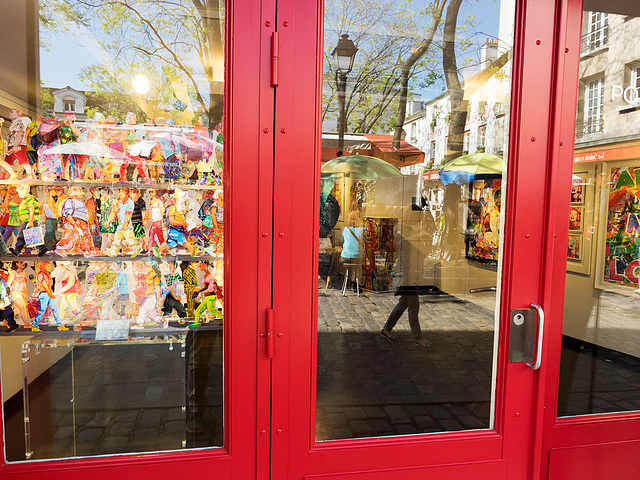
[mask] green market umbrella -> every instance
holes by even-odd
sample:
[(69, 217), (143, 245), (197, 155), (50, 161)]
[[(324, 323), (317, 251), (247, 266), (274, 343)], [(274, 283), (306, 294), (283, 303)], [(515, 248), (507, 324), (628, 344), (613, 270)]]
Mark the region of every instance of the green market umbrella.
[(321, 171), (323, 174), (346, 173), (350, 173), (350, 178), (360, 180), (378, 180), (391, 177), (400, 177), (404, 175), (396, 168), (383, 160), (374, 157), (362, 155), (351, 155), (338, 157), (327, 162), (322, 166)]
[(445, 185), (457, 184), (461, 185), (470, 183), (477, 175), (491, 175), (498, 176), (502, 174), (503, 168), (503, 159), (490, 153), (475, 153), (473, 154), (465, 155), (458, 157), (444, 165), (439, 172), (441, 181)]

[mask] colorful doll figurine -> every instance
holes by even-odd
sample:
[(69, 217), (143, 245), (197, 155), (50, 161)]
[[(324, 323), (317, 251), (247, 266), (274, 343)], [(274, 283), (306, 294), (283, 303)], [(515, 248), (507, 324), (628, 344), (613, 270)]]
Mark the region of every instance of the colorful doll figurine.
[(16, 185), (10, 185), (7, 195), (5, 197), (3, 210), (9, 214), (6, 226), (3, 233), (3, 240), (8, 243), (10, 238), (13, 233), (17, 238), (18, 231), (20, 226), (19, 207), (22, 200), (18, 195)]
[(195, 311), (195, 322), (192, 326), (201, 326), (200, 317), (206, 310), (208, 314), (213, 315), (219, 318), (223, 318), (223, 316), (216, 306), (217, 301), (223, 302), (223, 296), (221, 288), (218, 285), (214, 275), (210, 270), (208, 262), (202, 262), (200, 265), (200, 270), (204, 272), (203, 287), (198, 291), (203, 294), (204, 299)]
[(7, 284), (4, 278), (0, 278), (0, 318), (2, 319), (2, 323), (8, 328), (7, 333), (9, 333), (19, 328), (18, 324), (16, 322), (14, 317), (14, 313), (11, 306), (12, 305), (12, 301), (8, 291)]
[(100, 187), (100, 202), (101, 202), (99, 223), (100, 232), (102, 236), (102, 251), (105, 252), (110, 245), (114, 233), (115, 233), (117, 226), (117, 221), (110, 221), (112, 215), (112, 211), (117, 209), (115, 205), (116, 201), (108, 187)]
[(136, 187), (131, 190), (131, 196), (134, 203), (134, 209), (131, 217), (131, 221), (133, 228), (134, 237), (141, 240), (142, 244), (142, 254), (144, 255), (148, 253), (148, 242), (144, 226), (144, 222), (147, 216), (146, 203), (140, 194), (140, 192)]
[[(11, 251), (15, 256), (19, 255), (26, 244), (24, 236), (24, 229), (37, 227), (41, 211), (40, 204), (36, 198), (30, 192), (30, 187), (26, 184), (22, 183), (16, 186), (18, 195), (21, 200), (18, 211), (21, 224), (19, 230), (15, 246)], [(39, 255), (43, 255), (46, 251), (44, 244), (37, 247), (39, 251)]]
[(167, 243), (168, 247), (173, 249), (183, 245), (189, 252), (190, 256), (196, 256), (198, 252), (198, 246), (194, 247), (188, 243), (185, 234), (187, 226), (186, 217), (186, 211), (185, 200), (188, 192), (178, 189), (177, 188), (172, 196), (174, 201), (167, 209), (167, 214), (169, 222), (169, 227)]
[(166, 253), (168, 246), (166, 245), (163, 233), (163, 217), (165, 208), (161, 198), (157, 189), (150, 189), (149, 192), (150, 197), (149, 206), (150, 215), (152, 224), (149, 233), (147, 247), (149, 257), (153, 254), (159, 257), (161, 253)]
[(4, 160), (0, 160), (0, 164), (10, 175), (10, 180), (17, 179), (17, 174), (10, 165), (14, 165), (17, 159), (19, 165), (23, 165), (27, 174), (27, 179), (34, 180), (33, 173), (28, 161), (27, 153), (27, 147), (25, 137), (25, 131), (26, 127), (25, 122), (21, 119), (22, 114), (21, 110), (15, 108), (10, 111), (11, 123), (7, 137), (7, 152)]
[(43, 204), (43, 209), (45, 217), (45, 227), (44, 238), (45, 246), (49, 252), (50, 251), (55, 250), (57, 244), (56, 233), (59, 217), (60, 219), (60, 206), (65, 199), (63, 187), (57, 185), (50, 188)]
[(2, 236), (5, 243), (8, 243), (12, 234), (17, 236), (20, 224), (19, 215), (19, 207), (21, 200), (17, 193), (16, 185), (9, 185), (8, 190), (3, 202), (3, 212), (7, 215), (6, 219), (7, 221), (4, 227)]
[(91, 194), (90, 198), (85, 201), (85, 205), (88, 211), (88, 221), (90, 230), (94, 245), (98, 249), (100, 249), (102, 244), (102, 238), (100, 232), (100, 224), (99, 219), (101, 215), (101, 206), (100, 193), (97, 187), (92, 187), (89, 189)]
[(114, 286), (110, 291), (116, 293), (115, 312), (121, 320), (122, 319), (126, 318), (126, 309), (129, 298), (129, 294), (128, 275), (121, 261), (113, 262), (113, 269), (117, 273)]
[(122, 133), (122, 139), (124, 152), (127, 154), (120, 167), (120, 176), (119, 180), (121, 183), (127, 181), (126, 170), (130, 163), (130, 159), (135, 164), (140, 178), (141, 178), (143, 183), (151, 183), (151, 181), (146, 173), (145, 173), (141, 157), (137, 155), (133, 155), (129, 152), (129, 148), (136, 142), (136, 136), (133, 127), (137, 122), (136, 114), (128, 111)]
[(72, 255), (83, 255), (88, 257), (97, 255), (97, 250), (94, 245), (88, 221), (89, 217), (88, 209), (82, 200), (84, 196), (84, 192), (81, 186), (72, 186), (69, 190), (69, 195), (60, 206), (60, 211), (61, 215), (64, 219), (63, 230), (63, 234), (55, 249), (52, 253), (65, 257)]
[(165, 284), (169, 290), (165, 298), (162, 312), (165, 317), (171, 314), (175, 308), (179, 318), (182, 319), (186, 317), (186, 311), (183, 303), (185, 299), (185, 292), (183, 279), (179, 271), (176, 267), (175, 262), (169, 262), (169, 273), (165, 275)]
[(213, 194), (214, 206), (210, 209), (214, 211), (210, 213), (213, 224), (214, 232), (213, 243), (214, 241), (213, 249), (216, 255), (223, 255), (224, 247), (224, 207), (223, 194), (222, 190), (218, 190)]
[(134, 291), (138, 297), (140, 305), (136, 324), (130, 328), (144, 328), (144, 323), (149, 320), (155, 321), (163, 324), (163, 328), (168, 328), (168, 320), (164, 319), (158, 309), (161, 298), (161, 279), (156, 262), (152, 262), (146, 265), (141, 265), (141, 271), (138, 272), (138, 285)]
[(187, 318), (194, 318), (195, 302), (195, 297), (198, 293), (197, 284), (197, 273), (195, 268), (199, 262), (183, 262), (181, 265), (185, 291), (186, 301), (186, 310)]
[(59, 297), (61, 298), (60, 307), (60, 318), (66, 318), (67, 311), (70, 306), (74, 315), (77, 315), (80, 311), (80, 307), (78, 303), (78, 297), (82, 292), (82, 286), (71, 262), (59, 262), (65, 272), (61, 282), (61, 289), (57, 292)]
[(60, 321), (56, 304), (55, 304), (53, 291), (51, 289), (51, 263), (46, 261), (36, 262), (36, 268), (37, 272), (36, 279), (36, 290), (38, 295), (39, 305), (39, 309), (34, 320), (32, 332), (40, 332), (39, 324), (47, 309), (49, 307), (54, 317), (57, 327), (59, 331), (67, 331), (68, 329)]
[(27, 306), (27, 276), (24, 272), (26, 267), (26, 263), (22, 261), (17, 261), (12, 263), (12, 267), (7, 281), (10, 291), (10, 295), (23, 323), (24, 328), (32, 328), (31, 318)]
[[(81, 135), (80, 130), (74, 125), (76, 120), (74, 112), (65, 112), (64, 117), (62, 120), (59, 132), (60, 145), (71, 143), (75, 143)], [(82, 165), (79, 163), (83, 157), (76, 154), (62, 154), (62, 161), (63, 179), (67, 168), (68, 164), (70, 168), (70, 174), (68, 178), (72, 180), (78, 180), (81, 176), (80, 172)]]
[(134, 202), (129, 197), (129, 188), (126, 187), (121, 189), (118, 195), (116, 204), (112, 210), (108, 223), (113, 222), (117, 217), (118, 225), (111, 245), (107, 253), (110, 256), (116, 256), (121, 248), (124, 254), (128, 253), (135, 257), (140, 251), (137, 247), (132, 224), (131, 219), (134, 209)]
[(37, 137), (38, 148), (37, 152), (38, 156), (38, 170), (40, 175), (40, 179), (46, 181), (51, 181), (55, 179), (60, 179), (62, 175), (62, 165), (61, 156), (56, 153), (49, 153), (49, 151), (60, 144), (59, 135), (60, 126), (54, 112), (50, 110), (44, 110), (40, 118), (40, 127)]

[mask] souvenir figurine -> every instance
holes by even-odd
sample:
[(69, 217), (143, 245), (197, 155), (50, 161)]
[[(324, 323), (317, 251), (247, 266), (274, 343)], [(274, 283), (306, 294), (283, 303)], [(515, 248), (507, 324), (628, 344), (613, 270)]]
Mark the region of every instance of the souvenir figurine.
[(184, 301), (185, 292), (183, 279), (176, 267), (175, 262), (169, 262), (169, 273), (165, 275), (165, 284), (168, 288), (168, 292), (165, 299), (162, 312), (164, 317), (170, 315), (175, 309), (180, 319), (186, 318), (186, 311), (183, 303)]
[(105, 262), (90, 262), (86, 271), (85, 287), (86, 293), (83, 301), (80, 314), (75, 317), (74, 321), (81, 320), (80, 324), (76, 323), (73, 329), (81, 330), (82, 326), (88, 326), (93, 324), (100, 319), (100, 314), (107, 299), (112, 298), (111, 292), (115, 279), (115, 273), (109, 268), (109, 264)]
[(27, 276), (24, 272), (26, 267), (26, 263), (22, 261), (17, 261), (12, 263), (12, 265), (7, 282), (10, 290), (10, 295), (23, 323), (23, 328), (31, 328), (32, 324), (27, 305)]
[(148, 264), (140, 264), (137, 276), (138, 283), (134, 292), (139, 302), (139, 310), (136, 325), (130, 327), (136, 329), (144, 328), (144, 322), (150, 319), (162, 324), (164, 329), (168, 327), (168, 319), (164, 319), (158, 309), (161, 298), (161, 277), (157, 265), (154, 261)]
[(56, 153), (49, 153), (49, 151), (60, 144), (59, 136), (60, 126), (53, 111), (49, 110), (43, 112), (40, 118), (40, 128), (37, 136), (38, 146), (37, 152), (38, 156), (38, 170), (40, 175), (40, 179), (46, 181), (51, 181), (62, 178), (62, 161), (60, 155)]
[(142, 254), (144, 255), (148, 253), (148, 242), (143, 222), (146, 220), (147, 213), (146, 208), (146, 204), (144, 200), (140, 195), (140, 192), (136, 187), (131, 190), (131, 196), (134, 203), (134, 209), (131, 217), (131, 221), (133, 229), (134, 237), (141, 240), (142, 244)]
[[(19, 165), (24, 166), (28, 179), (34, 180), (32, 170), (27, 157), (27, 147), (25, 139), (25, 131), (26, 127), (25, 123), (21, 117), (22, 113), (20, 109), (15, 108), (10, 111), (11, 123), (7, 137), (7, 151), (4, 160), (0, 160), (0, 164), (10, 175), (10, 180), (17, 179), (17, 174), (10, 165), (14, 165), (17, 159)], [(27, 117), (27, 125), (31, 122)]]
[(115, 233), (117, 226), (117, 221), (110, 221), (112, 215), (112, 211), (118, 211), (115, 206), (116, 200), (112, 197), (111, 190), (107, 187), (100, 187), (100, 197), (101, 205), (99, 225), (100, 232), (102, 236), (102, 251), (105, 252), (110, 245), (114, 233)]
[(168, 246), (166, 245), (163, 233), (163, 219), (165, 207), (157, 189), (150, 189), (149, 192), (150, 198), (149, 205), (149, 209), (152, 223), (149, 232), (147, 247), (148, 255), (160, 256), (161, 253), (166, 253)]
[(88, 209), (82, 200), (84, 193), (82, 187), (76, 186), (69, 187), (69, 195), (61, 205), (60, 210), (61, 215), (64, 219), (63, 230), (63, 234), (55, 249), (52, 253), (65, 257), (72, 255), (95, 256), (98, 252), (93, 243), (88, 221), (89, 219)]
[(129, 149), (136, 142), (136, 136), (132, 127), (137, 123), (137, 119), (135, 113), (129, 111), (126, 116), (125, 124), (122, 133), (123, 148), (126, 155), (120, 167), (120, 176), (119, 180), (121, 183), (127, 181), (126, 170), (132, 160), (135, 165), (139, 175), (143, 183), (151, 183), (151, 181), (145, 172), (140, 155), (133, 154)]
[[(76, 119), (74, 112), (65, 112), (64, 117), (62, 120), (59, 132), (59, 136), (60, 144), (63, 145), (76, 142), (81, 133), (79, 129), (74, 124)], [(63, 174), (61, 178), (63, 178), (69, 164), (70, 175), (67, 178), (74, 180), (81, 178), (81, 173), (80, 173), (82, 165), (80, 163), (82, 156), (75, 154), (62, 154), (62, 170)]]
[(90, 230), (94, 245), (98, 249), (100, 249), (102, 244), (102, 238), (100, 232), (100, 224), (99, 219), (101, 215), (101, 204), (100, 193), (97, 187), (92, 187), (89, 189), (91, 194), (90, 198), (85, 201), (85, 205), (88, 211), (88, 221)]
[[(111, 183), (113, 179), (106, 167), (105, 162), (97, 155), (89, 155), (88, 159), (85, 166), (85, 172), (82, 180), (86, 182), (97, 181)], [(80, 138), (90, 144), (105, 145), (106, 129), (102, 128), (106, 121), (104, 115), (99, 112), (96, 112), (93, 119), (93, 124), (90, 129), (85, 132)]]
[(126, 307), (129, 300), (129, 294), (128, 275), (121, 261), (113, 262), (113, 268), (117, 273), (114, 286), (110, 291), (116, 293), (115, 310), (116, 315), (121, 319), (126, 318)]
[(16, 185), (10, 185), (4, 201), (3, 211), (8, 213), (8, 218), (6, 226), (3, 233), (3, 238), (6, 244), (8, 243), (11, 236), (13, 233), (16, 237), (20, 226), (19, 207), (22, 200), (18, 195)]
[(80, 307), (78, 303), (78, 296), (83, 292), (81, 283), (71, 262), (60, 262), (60, 264), (64, 270), (64, 276), (61, 282), (61, 288), (57, 293), (61, 299), (60, 306), (60, 318), (66, 318), (67, 311), (70, 307), (75, 316), (80, 312)]
[(60, 332), (69, 330), (60, 321), (57, 308), (54, 299), (55, 297), (51, 288), (51, 276), (50, 272), (51, 268), (50, 262), (46, 261), (36, 262), (36, 268), (37, 272), (36, 279), (36, 291), (38, 295), (39, 309), (34, 320), (31, 330), (34, 332), (40, 332), (39, 324), (47, 309), (49, 307), (54, 317), (57, 327)]
[(45, 227), (44, 238), (45, 246), (49, 252), (50, 251), (55, 250), (57, 243), (56, 232), (60, 215), (60, 206), (65, 199), (63, 187), (57, 185), (50, 188), (43, 204), (43, 209), (45, 217)]
[(2, 319), (2, 323), (8, 328), (7, 333), (9, 333), (19, 328), (18, 324), (16, 322), (14, 317), (14, 313), (11, 306), (12, 302), (8, 292), (7, 284), (4, 278), (0, 278), (0, 318)]
[(214, 205), (211, 209), (215, 211), (210, 214), (214, 227), (213, 249), (216, 255), (222, 255), (224, 251), (224, 230), (223, 226), (224, 220), (224, 207), (223, 194), (222, 190), (216, 190), (213, 196)]
[(182, 273), (184, 284), (186, 300), (186, 316), (189, 318), (194, 318), (195, 302), (195, 298), (198, 294), (197, 283), (197, 274), (195, 268), (199, 262), (183, 262), (181, 266), (183, 267)]
[(134, 210), (134, 202), (129, 197), (129, 188), (126, 187), (121, 189), (118, 195), (116, 204), (112, 210), (108, 223), (113, 222), (117, 215), (118, 221), (118, 225), (112, 242), (107, 254), (111, 256), (116, 256), (121, 248), (124, 254), (128, 253), (135, 257), (139, 252), (133, 231), (133, 227), (131, 221), (131, 217)]
[(182, 246), (186, 248), (191, 256), (196, 256), (198, 252), (198, 246), (194, 247), (187, 241), (185, 235), (187, 224), (185, 217), (186, 217), (185, 199), (188, 193), (180, 189), (176, 189), (174, 194), (172, 195), (174, 202), (168, 206), (165, 214), (168, 219), (169, 227), (167, 243), (168, 247), (173, 249)]
[[(37, 227), (41, 211), (40, 204), (36, 198), (30, 192), (30, 187), (26, 184), (22, 183), (16, 186), (18, 195), (21, 200), (18, 211), (21, 222), (14, 249), (10, 249), (12, 253), (17, 256), (21, 253), (26, 244), (24, 236), (24, 229)], [(43, 255), (46, 251), (45, 245), (38, 245), (39, 255)]]
[(221, 288), (218, 285), (214, 275), (210, 270), (208, 262), (202, 262), (200, 265), (200, 270), (204, 272), (203, 286), (198, 293), (202, 293), (204, 299), (195, 311), (195, 322), (192, 326), (201, 326), (200, 318), (205, 311), (210, 315), (212, 315), (218, 318), (223, 318), (222, 314), (218, 309), (216, 305), (217, 301), (223, 302), (223, 296)]
[(28, 162), (32, 169), (32, 174), (35, 168), (37, 172), (38, 157), (37, 149), (40, 145), (40, 141), (38, 137), (38, 132), (41, 124), (37, 121), (33, 121), (26, 127), (25, 134), (25, 140), (27, 147), (26, 153)]

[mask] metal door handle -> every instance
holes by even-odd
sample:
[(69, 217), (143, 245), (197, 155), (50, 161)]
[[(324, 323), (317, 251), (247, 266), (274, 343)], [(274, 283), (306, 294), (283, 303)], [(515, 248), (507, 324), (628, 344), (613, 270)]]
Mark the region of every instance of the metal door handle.
[(533, 303), (529, 307), (537, 312), (538, 320), (538, 336), (537, 340), (536, 349), (535, 363), (527, 362), (526, 365), (533, 370), (537, 370), (540, 368), (542, 359), (542, 347), (544, 328), (544, 312), (541, 306)]

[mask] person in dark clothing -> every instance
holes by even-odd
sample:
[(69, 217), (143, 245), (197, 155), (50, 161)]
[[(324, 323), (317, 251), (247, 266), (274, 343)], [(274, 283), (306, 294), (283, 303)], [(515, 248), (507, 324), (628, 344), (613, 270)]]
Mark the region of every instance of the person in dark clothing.
[(399, 296), (399, 301), (390, 314), (380, 334), (380, 335), (392, 343), (398, 341), (392, 331), (405, 310), (408, 310), (409, 322), (412, 333), (414, 337), (414, 343), (419, 347), (423, 349), (428, 349), (432, 344), (425, 339), (421, 330), (418, 314), (419, 310), (420, 301), (417, 287), (407, 286), (398, 288), (396, 295)]

